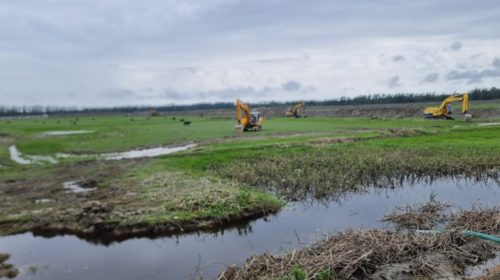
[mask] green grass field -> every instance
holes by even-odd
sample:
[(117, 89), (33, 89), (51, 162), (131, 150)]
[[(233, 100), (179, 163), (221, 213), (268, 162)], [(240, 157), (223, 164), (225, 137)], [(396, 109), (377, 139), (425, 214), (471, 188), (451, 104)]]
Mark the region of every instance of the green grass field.
[[(76, 224), (66, 208), (71, 200), (72, 213), (76, 213), (90, 201), (113, 205), (115, 211), (97, 219), (111, 224), (129, 228), (166, 224), (212, 227), (220, 221), (232, 221), (255, 214), (277, 211), (284, 201), (312, 196), (323, 199), (370, 185), (385, 187), (408, 176), (448, 176), (461, 175), (473, 177), (490, 176), (500, 165), (500, 126), (478, 126), (479, 119), (470, 124), (462, 121), (428, 121), (418, 118), (391, 119), (351, 118), (309, 118), (297, 119), (273, 118), (266, 120), (263, 131), (243, 133), (234, 129), (235, 120), (193, 117), (166, 117), (95, 116), (91, 117), (40, 118), (20, 119), (0, 122), (0, 206), (3, 214), (0, 218), (0, 232), (19, 232), (38, 226), (39, 215), (45, 214), (45, 226), (57, 221), (65, 220), (75, 228), (93, 225), (95, 216)], [(8, 147), (15, 144), (23, 155), (53, 155), (57, 153), (84, 154), (89, 155), (160, 146), (181, 145), (195, 142), (196, 148), (186, 151), (154, 158), (108, 161), (85, 157), (62, 159), (57, 163), (20, 165), (10, 160)], [(78, 195), (69, 196), (62, 188), (62, 182), (75, 180), (97, 187), (97, 191), (84, 196)], [(59, 136), (44, 136), (45, 131), (88, 130), (93, 133)], [(36, 204), (35, 200), (55, 196), (55, 200), (51, 205)], [(192, 124), (186, 127), (180, 122), (181, 118), (190, 120)]]
[[(3, 138), (1, 155), (6, 156), (5, 146), (14, 143), (25, 153), (34, 154), (53, 154), (58, 152), (77, 153), (89, 153), (119, 151), (153, 146), (181, 144), (186, 142), (228, 138), (244, 139), (259, 138), (282, 134), (331, 133), (352, 133), (358, 130), (377, 130), (393, 128), (410, 128), (451, 127), (457, 123), (450, 122), (431, 122), (420, 119), (400, 119), (396, 120), (388, 119), (346, 118), (339, 119), (329, 118), (313, 118), (297, 119), (275, 118), (266, 121), (264, 130), (258, 133), (239, 133), (234, 128), (235, 124), (234, 120), (201, 118), (197, 117), (183, 117), (193, 122), (190, 126), (185, 126), (177, 120), (161, 117), (150, 117), (100, 116), (96, 117), (80, 117), (74, 125), (75, 118), (65, 118), (23, 119), (0, 122), (0, 129)], [(67, 130), (90, 130), (94, 133), (60, 136), (42, 136), (42, 132), (53, 131), (65, 131)]]

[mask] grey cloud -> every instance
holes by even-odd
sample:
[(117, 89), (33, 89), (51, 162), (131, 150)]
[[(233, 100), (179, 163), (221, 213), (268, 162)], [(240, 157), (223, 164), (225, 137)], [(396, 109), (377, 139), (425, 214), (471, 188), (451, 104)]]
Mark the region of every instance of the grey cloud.
[(282, 85), (282, 89), (286, 91), (296, 91), (300, 89), (301, 88), (301, 84), (296, 81), (292, 80), (289, 81)]
[(395, 62), (400, 62), (405, 60), (405, 57), (402, 55), (396, 55), (392, 57), (392, 60)]
[(389, 88), (393, 88), (401, 86), (400, 81), (399, 83), (400, 79), (398, 75), (391, 77), (389, 80), (388, 86)]
[(430, 73), (432, 74), (428, 74), (422, 81), (422, 82), (433, 83), (437, 81), (439, 77), (439, 74), (435, 73)]
[(316, 91), (315, 86), (301, 86), (298, 82), (291, 80), (279, 87), (265, 86), (261, 88), (257, 88), (253, 86), (246, 86), (232, 87), (216, 90), (189, 92), (182, 92), (171, 89), (164, 89), (159, 97), (169, 99), (181, 101), (184, 100), (197, 99), (214, 98), (224, 100), (230, 100), (247, 96), (269, 97), (274, 93), (282, 91), (294, 91), (303, 93), (307, 93)]
[(466, 80), (468, 84), (482, 82), (484, 78), (500, 77), (500, 60), (497, 58), (495, 58), (492, 63), (493, 68), (489, 69), (485, 69), (480, 71), (475, 70), (459, 71), (454, 70), (448, 73), (446, 77), (449, 80)]
[(499, 58), (495, 58), (492, 63), (492, 66), (495, 68), (500, 69), (500, 60)]
[(256, 89), (250, 85), (246, 87), (233, 87), (217, 90), (202, 91), (192, 92), (181, 92), (176, 90), (170, 89), (164, 89), (163, 93), (159, 97), (168, 99), (177, 100), (183, 100), (198, 99), (211, 98), (215, 97), (219, 99), (231, 99), (238, 98), (243, 96), (250, 95), (266, 96), (273, 91), (271, 87), (265, 87), (261, 89)]
[(481, 54), (479, 53), (475, 54), (474, 54), (469, 57), (474, 60), (481, 56)]
[(450, 47), (453, 51), (459, 51), (461, 50), (463, 46), (461, 42), (457, 42), (453, 43)]
[[(251, 71), (276, 74), (272, 80), (289, 74), (293, 62), (307, 70), (322, 55), (314, 56), (315, 52), (330, 49), (335, 52), (343, 49), (335, 46), (359, 46), (345, 56), (346, 66), (352, 65), (358, 58), (355, 53), (365, 52), (371, 56), (371, 42), (407, 42), (409, 52), (424, 42), (438, 46), (441, 39), (457, 38), (455, 44), (474, 47), (475, 51), (490, 54), (490, 47), (480, 47), (499, 39), (500, 7), (497, 0), (461, 1), (460, 5), (451, 0), (394, 1), (390, 0), (373, 1), (317, 0), (312, 6), (310, 1), (292, 0), (260, 0), (250, 1), (218, 0), (214, 1), (192, 0), (150, 0), (147, 5), (131, 0), (100, 1), (96, 0), (38, 0), (34, 1), (0, 1), (0, 72), (10, 75), (0, 75), (0, 96), (5, 97), (5, 92), (26, 91), (33, 101), (40, 94), (54, 104), (84, 100), (89, 104), (100, 105), (101, 100), (97, 93), (100, 89), (128, 87), (137, 89), (138, 97), (129, 92), (105, 91), (103, 96), (114, 97), (117, 103), (128, 102), (154, 95), (158, 96), (162, 85), (179, 83), (198, 92), (198, 96), (208, 96), (207, 82), (196, 82), (208, 78), (194, 67), (175, 70), (175, 74), (170, 73), (164, 78), (147, 69), (131, 70), (135, 66), (152, 62), (160, 67), (174, 67), (178, 65), (212, 66), (228, 72), (239, 68), (230, 63), (266, 57)], [(266, 92), (272, 89), (250, 87), (227, 89), (214, 93), (231, 96), (241, 92)], [(321, 98), (336, 89), (325, 81), (334, 77), (316, 77), (318, 85), (324, 84), (314, 97)], [(91, 89), (78, 91), (79, 98), (70, 98), (68, 94), (77, 83), (92, 85)], [(402, 61), (398, 54), (407, 62), (411, 56), (404, 51), (394, 50), (386, 60)], [(367, 87), (361, 80), (351, 94), (383, 90)], [(381, 86), (385, 87), (388, 73), (378, 73), (370, 82), (383, 80)], [(148, 84), (129, 78), (130, 73), (136, 73), (137, 77), (153, 77)], [(184, 92), (160, 92), (179, 99), (186, 98)], [(302, 82), (307, 72), (295, 71), (292, 75)], [(6, 103), (21, 102), (15, 98), (1, 98)], [(142, 92), (140, 88), (155, 87), (154, 93)], [(311, 50), (311, 59), (300, 55), (306, 50)], [(444, 47), (451, 51), (453, 41), (446, 41)], [(308, 87), (302, 84), (297, 92), (305, 92)], [(282, 91), (286, 89), (279, 83), (274, 90)], [(275, 64), (283, 68), (273, 73)], [(253, 84), (252, 77), (243, 83)], [(394, 80), (393, 86), (399, 86), (399, 80)], [(60, 89), (60, 93), (54, 94), (54, 88)], [(197, 99), (192, 102), (204, 102), (202, 98)], [(191, 79), (190, 74), (200, 75)], [(420, 73), (409, 73), (408, 77)], [(448, 70), (465, 71), (457, 68)], [(435, 42), (429, 38), (439, 38)]]
[(107, 89), (100, 92), (99, 96), (110, 98), (110, 99), (125, 98), (137, 97), (137, 95), (135, 91), (128, 89)]
[(179, 91), (171, 89), (164, 89), (162, 93), (161, 93), (159, 97), (168, 99), (177, 100), (187, 100), (191, 98), (191, 97), (189, 94), (183, 93)]

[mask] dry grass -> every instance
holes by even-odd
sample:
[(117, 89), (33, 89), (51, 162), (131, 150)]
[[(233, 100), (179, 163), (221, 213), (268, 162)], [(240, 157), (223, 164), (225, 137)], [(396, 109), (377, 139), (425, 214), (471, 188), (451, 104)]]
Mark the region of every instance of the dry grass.
[(484, 209), (478, 208), (462, 212), (455, 216), (452, 220), (448, 226), (448, 228), (455, 229), (468, 230), (482, 232), (490, 234), (500, 234), (500, 207), (493, 207), (495, 208)]
[(498, 168), (492, 168), (488, 165), (498, 160), (492, 159), (486, 154), (473, 155), (465, 160), (455, 159), (451, 156), (435, 156), (435, 151), (404, 149), (374, 149), (351, 146), (344, 146), (339, 148), (319, 148), (291, 154), (273, 155), (251, 158), (226, 164), (215, 165), (211, 167), (216, 173), (255, 186), (264, 187), (289, 199), (301, 199), (309, 197), (322, 198), (340, 195), (347, 191), (362, 190), (369, 186), (381, 187), (398, 186), (406, 180), (430, 179), (460, 175), (467, 178), (482, 179), (499, 177)]
[(237, 188), (234, 184), (230, 184), (222, 181), (204, 177), (198, 178), (187, 176), (180, 172), (164, 172), (149, 178), (142, 183), (145, 189), (144, 196), (145, 201), (150, 205), (160, 205), (167, 210), (176, 210), (197, 211), (211, 206), (217, 203), (227, 204), (229, 206), (237, 206)]
[(396, 225), (396, 230), (410, 230), (425, 229), (423, 230), (431, 229), (446, 221), (448, 217), (445, 211), (452, 206), (449, 204), (443, 203), (435, 200), (435, 194), (432, 194), (428, 202), (422, 204), (410, 205), (403, 207), (398, 207), (390, 214), (384, 216), (383, 221), (390, 222)]
[[(498, 224), (495, 228), (496, 217), (500, 212), (497, 208), (485, 211), (468, 211), (460, 213), (449, 224), (446, 231), (440, 234), (433, 235), (405, 234), (384, 230), (350, 230), (344, 233), (335, 235), (313, 245), (292, 252), (283, 256), (275, 256), (267, 254), (250, 257), (242, 267), (231, 267), (221, 273), (219, 279), (297, 279), (297, 270), (303, 271), (299, 279), (366, 279), (372, 276), (382, 265), (393, 264), (410, 264), (412, 277), (432, 279), (442, 270), (443, 263), (437, 263), (435, 259), (444, 258), (447, 270), (453, 275), (461, 275), (467, 266), (474, 265), (493, 257), (500, 247), (494, 243), (463, 236), (454, 230), (472, 222), (471, 228), (478, 229), (490, 229), (490, 233), (498, 234)], [(411, 216), (406, 216), (406, 224), (413, 226), (420, 223), (421, 217), (415, 216), (418, 222), (408, 222)], [(422, 210), (428, 210), (425, 206)]]

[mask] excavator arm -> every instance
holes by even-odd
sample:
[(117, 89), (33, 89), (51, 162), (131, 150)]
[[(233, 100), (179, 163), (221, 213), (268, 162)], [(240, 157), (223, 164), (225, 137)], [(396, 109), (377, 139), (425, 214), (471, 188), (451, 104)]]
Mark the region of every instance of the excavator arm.
[(300, 112), (301, 109), (302, 111), (305, 107), (305, 102), (301, 102), (289, 108), (287, 112), (286, 111), (286, 116), (289, 117), (294, 117), (298, 118), (301, 117)]
[[(236, 116), (238, 123), (244, 127), (245, 126), (250, 122), (250, 110), (247, 104), (243, 103), (238, 98), (236, 101)], [(243, 110), (243, 114), (242, 113)]]
[(468, 110), (469, 98), (467, 92), (463, 95), (454, 95), (448, 97), (442, 101), (439, 107), (429, 107), (425, 108), (424, 113), (426, 116), (426, 118), (441, 118), (452, 119), (451, 114), (452, 112), (448, 109), (450, 104), (454, 102), (462, 102), (462, 114), (466, 114)]
[(236, 101), (236, 118), (238, 123), (235, 127), (243, 131), (254, 130), (261, 130), (264, 122), (264, 119), (259, 112), (251, 112), (249, 106), (238, 99)]

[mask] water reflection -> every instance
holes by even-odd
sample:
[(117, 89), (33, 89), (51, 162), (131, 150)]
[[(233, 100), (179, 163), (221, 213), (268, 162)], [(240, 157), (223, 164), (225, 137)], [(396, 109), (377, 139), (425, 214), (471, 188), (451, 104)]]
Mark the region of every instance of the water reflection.
[[(325, 234), (338, 232), (350, 228), (382, 228), (388, 225), (379, 220), (394, 207), (427, 201), (432, 193), (436, 193), (439, 201), (452, 202), (456, 208), (469, 208), (473, 205), (496, 206), (500, 204), (499, 185), (493, 181), (477, 182), (462, 179), (421, 181), (412, 184), (406, 181), (401, 186), (390, 189), (371, 187), (356, 193), (348, 193), (330, 200), (309, 200), (289, 203), (282, 211), (275, 215), (249, 222), (236, 224), (229, 228), (214, 232), (155, 238), (134, 238), (119, 242), (109, 243), (105, 246), (81, 240), (73, 236), (58, 236), (50, 238), (37, 237), (30, 234), (24, 234), (0, 238), (0, 251), (11, 252), (10, 262), (21, 268), (22, 272), (18, 279), (184, 279), (190, 276), (201, 275), (206, 279), (213, 279), (221, 269), (230, 264), (241, 264), (248, 256), (265, 252), (278, 254), (307, 244), (320, 238)], [(34, 265), (47, 267), (35, 275), (31, 275), (27, 272), (29, 267)]]

